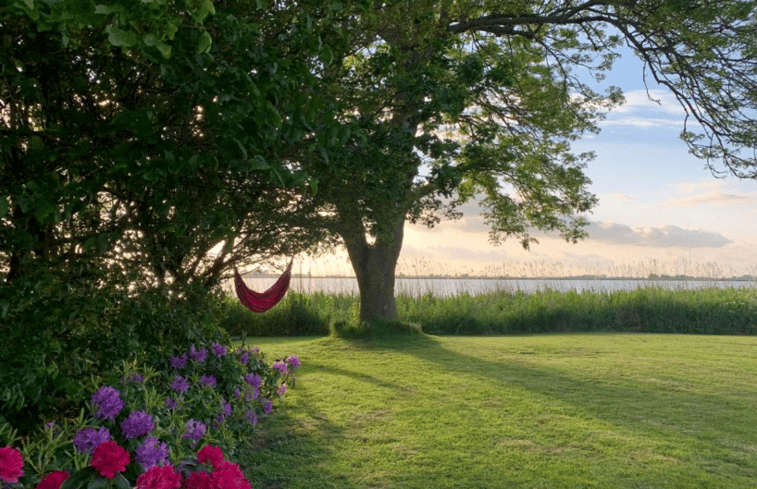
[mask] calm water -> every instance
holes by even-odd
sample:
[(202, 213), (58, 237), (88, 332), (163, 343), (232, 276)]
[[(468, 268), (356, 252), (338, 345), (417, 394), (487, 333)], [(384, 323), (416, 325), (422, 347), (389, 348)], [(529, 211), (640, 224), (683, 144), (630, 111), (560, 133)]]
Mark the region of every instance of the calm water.
[[(722, 288), (757, 288), (757, 281), (697, 280), (660, 280), (646, 279), (630, 280), (626, 279), (610, 280), (552, 279), (477, 279), (453, 278), (449, 279), (439, 278), (398, 278), (395, 287), (396, 293), (418, 296), (428, 293), (438, 296), (448, 296), (462, 293), (477, 294), (500, 290), (532, 292), (548, 289), (560, 291), (590, 291), (607, 292), (619, 290), (633, 290), (638, 288), (654, 286), (669, 289), (693, 289), (717, 287)], [(357, 294), (358, 289), (356, 278), (342, 278), (298, 277), (294, 276), (291, 281), (291, 288), (296, 291), (308, 293), (318, 291), (330, 293)], [(275, 282), (275, 278), (249, 277), (245, 279), (247, 286), (257, 291), (264, 291)], [(227, 285), (231, 291), (231, 282)]]

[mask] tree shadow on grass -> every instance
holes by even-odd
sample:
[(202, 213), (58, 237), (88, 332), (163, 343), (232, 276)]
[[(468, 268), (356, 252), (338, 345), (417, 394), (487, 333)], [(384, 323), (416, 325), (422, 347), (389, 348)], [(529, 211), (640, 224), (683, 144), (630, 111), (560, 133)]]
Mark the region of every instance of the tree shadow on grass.
[[(706, 392), (697, 392), (691, 381), (697, 377), (696, 372), (691, 372), (689, 377), (667, 376), (665, 371), (650, 372), (648, 378), (638, 374), (631, 378), (621, 378), (611, 375), (605, 376), (589, 375), (540, 364), (539, 356), (550, 352), (522, 352), (496, 360), (484, 359), (449, 349), (439, 338), (427, 336), (411, 342), (404, 342), (399, 349), (390, 343), (384, 345), (374, 344), (372, 348), (385, 348), (411, 355), (447, 372), (479, 376), (498, 385), (506, 384), (518, 387), (568, 407), (577, 416), (587, 416), (614, 425), (619, 432), (642, 432), (664, 444), (664, 440), (678, 440), (691, 445), (712, 446), (714, 451), (728, 451), (727, 455), (721, 454), (718, 460), (710, 460), (714, 464), (724, 459), (741, 466), (745, 476), (757, 477), (757, 460), (753, 457), (757, 447), (757, 424), (753, 413), (757, 407), (757, 396), (747, 393), (735, 393), (727, 399), (720, 395)], [(570, 354), (593, 356), (591, 351), (579, 352)]]
[[(315, 489), (322, 488), (351, 488), (356, 486), (342, 474), (332, 469), (333, 462), (335, 455), (331, 447), (334, 443), (324, 443), (344, 436), (342, 427), (332, 422), (305, 400), (300, 400), (294, 405), (286, 403), (262, 422), (250, 440), (251, 447), (240, 454), (240, 462), (254, 489), (277, 489), (307, 487)], [(313, 480), (320, 481), (320, 485), (312, 485)], [(307, 465), (303, 466), (302, 461), (307, 459)]]

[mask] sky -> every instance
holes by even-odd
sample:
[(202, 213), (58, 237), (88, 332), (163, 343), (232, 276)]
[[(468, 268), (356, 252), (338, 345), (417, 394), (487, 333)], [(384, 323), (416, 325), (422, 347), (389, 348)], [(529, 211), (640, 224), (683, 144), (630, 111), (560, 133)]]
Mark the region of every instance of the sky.
[[(597, 195), (599, 202), (590, 215), (589, 238), (572, 245), (559, 237), (536, 233), (539, 242), (527, 251), (515, 240), (496, 246), (489, 243), (487, 229), (475, 204), (465, 205), (463, 218), (456, 221), (444, 221), (432, 229), (406, 224), (404, 245), (398, 265), (398, 274), (499, 275), (563, 275), (589, 273), (603, 273), (609, 275), (687, 274), (714, 277), (757, 274), (757, 181), (714, 177), (699, 159), (688, 153), (688, 147), (678, 137), (683, 127), (684, 111), (669, 91), (648, 79), (649, 94), (660, 103), (650, 100), (643, 82), (642, 62), (626, 50), (602, 84), (619, 86), (625, 94), (626, 103), (610, 112), (600, 126), (600, 135), (586, 135), (572, 145), (575, 152), (595, 151), (596, 157), (584, 171), (591, 180), (590, 191)], [(301, 271), (315, 275), (330, 273), (352, 274), (344, 252), (301, 262)]]

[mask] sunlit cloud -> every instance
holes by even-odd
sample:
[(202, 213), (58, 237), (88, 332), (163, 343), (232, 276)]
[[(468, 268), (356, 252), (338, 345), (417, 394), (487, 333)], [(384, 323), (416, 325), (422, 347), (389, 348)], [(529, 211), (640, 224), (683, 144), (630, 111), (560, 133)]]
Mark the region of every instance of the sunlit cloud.
[(723, 180), (703, 180), (695, 182), (686, 182), (672, 186), (674, 192), (682, 195), (665, 200), (661, 205), (668, 207), (691, 207), (699, 205), (736, 206), (752, 205), (757, 204), (757, 192), (745, 192), (729, 188)]
[(653, 89), (648, 92), (645, 90), (632, 90), (624, 93), (625, 103), (621, 106), (613, 110), (613, 113), (632, 113), (642, 111), (649, 111), (662, 112), (679, 116), (685, 116), (685, 111), (672, 93), (662, 89)]
[(589, 234), (589, 239), (609, 244), (624, 245), (633, 245), (660, 248), (678, 247), (683, 248), (718, 248), (731, 244), (731, 240), (719, 233), (700, 230), (683, 229), (677, 226), (669, 225), (658, 227), (640, 227), (632, 228), (626, 225), (609, 222), (592, 222), (586, 229)]
[(611, 193), (607, 195), (612, 198), (622, 201), (633, 201), (637, 200), (637, 197), (628, 195), (626, 194), (619, 193), (615, 192), (617, 193)]

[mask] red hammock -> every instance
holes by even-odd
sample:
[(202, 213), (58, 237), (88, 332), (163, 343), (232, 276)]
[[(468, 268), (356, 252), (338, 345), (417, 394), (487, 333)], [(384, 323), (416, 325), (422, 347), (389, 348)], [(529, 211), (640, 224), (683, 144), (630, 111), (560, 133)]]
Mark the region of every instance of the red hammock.
[(267, 311), (272, 308), (283, 298), (287, 291), (290, 283), (293, 260), (291, 260), (287, 268), (281, 276), (269, 289), (262, 293), (253, 291), (247, 287), (237, 269), (234, 269), (235, 287), (237, 296), (242, 304), (251, 311), (259, 313)]

